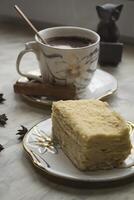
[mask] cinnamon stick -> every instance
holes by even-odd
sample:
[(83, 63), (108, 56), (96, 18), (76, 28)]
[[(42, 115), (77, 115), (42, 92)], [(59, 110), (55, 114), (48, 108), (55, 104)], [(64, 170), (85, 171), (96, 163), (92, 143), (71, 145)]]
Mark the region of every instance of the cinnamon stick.
[(65, 86), (53, 85), (45, 83), (43, 84), (35, 82), (16, 82), (14, 85), (14, 92), (20, 94), (31, 96), (39, 96), (54, 97), (60, 99), (66, 100), (67, 99), (74, 99), (75, 95), (75, 87), (73, 86)]

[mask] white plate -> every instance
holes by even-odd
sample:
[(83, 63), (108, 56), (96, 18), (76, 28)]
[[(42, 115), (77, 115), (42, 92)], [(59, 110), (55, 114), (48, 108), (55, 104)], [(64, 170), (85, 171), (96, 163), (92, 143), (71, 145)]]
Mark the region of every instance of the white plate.
[[(110, 74), (100, 69), (97, 69), (91, 81), (91, 82), (86, 90), (79, 98), (82, 99), (101, 99), (114, 93), (117, 89), (117, 80)], [(29, 101), (39, 105), (52, 105), (52, 102), (55, 100), (46, 97), (40, 96), (42, 97), (36, 97), (24, 95), (22, 96)], [(28, 82), (28, 79), (24, 77), (22, 77), (17, 81), (24, 82)], [(28, 74), (40, 75), (38, 71), (32, 71)]]
[[(131, 153), (120, 168), (116, 168), (111, 170), (107, 170), (83, 172), (78, 170), (66, 156), (60, 148), (60, 147), (54, 145), (51, 139), (52, 134), (51, 133), (51, 128), (52, 126), (51, 119), (50, 119), (43, 121), (38, 124), (31, 129), (25, 136), (23, 142), (24, 149), (28, 152), (31, 157), (34, 164), (39, 168), (43, 170), (47, 173), (54, 176), (67, 179), (69, 180), (85, 182), (99, 182), (114, 181), (118, 180), (134, 175), (134, 152), (133, 148)], [(133, 124), (131, 125), (129, 124), (131, 130), (130, 138), (131, 136), (132, 145), (134, 144), (133, 129)]]

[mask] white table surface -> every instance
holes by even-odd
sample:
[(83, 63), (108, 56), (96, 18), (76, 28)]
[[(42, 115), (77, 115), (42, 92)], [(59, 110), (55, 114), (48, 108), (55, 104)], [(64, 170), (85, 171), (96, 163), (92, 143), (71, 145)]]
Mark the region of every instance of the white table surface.
[[(24, 47), (24, 43), (33, 39), (33, 35), (27, 31), (26, 27), (21, 27), (18, 22), (16, 26), (12, 24), (5, 24), (1, 23), (0, 26), (0, 93), (4, 93), (4, 97), (7, 99), (3, 105), (0, 104), (0, 114), (6, 113), (9, 119), (5, 128), (0, 128), (0, 143), (4, 145), (5, 149), (0, 154), (0, 200), (41, 200), (67, 200), (65, 199), (74, 200), (85, 199), (96, 200), (98, 199), (103, 200), (107, 199), (111, 200), (115, 199), (122, 200), (132, 200), (134, 191), (134, 181), (123, 185), (120, 183), (118, 187), (114, 187), (97, 189), (90, 188), (84, 189), (79, 189), (60, 185), (46, 179), (45, 175), (39, 173), (32, 164), (23, 149), (21, 143), (19, 143), (15, 134), (22, 124), (28, 128), (30, 128), (39, 121), (49, 118), (51, 112), (47, 107), (41, 108), (33, 107), (27, 104), (18, 96), (13, 93), (13, 85), (19, 77), (15, 68), (15, 63), (17, 55)], [(122, 62), (117, 68), (110, 67), (108, 66), (102, 69), (108, 71), (116, 77), (118, 81), (118, 89), (117, 93), (107, 99), (107, 100), (115, 110), (119, 112), (128, 120), (134, 121), (134, 46), (125, 46)], [(26, 69), (28, 66), (35, 67), (36, 65), (35, 58), (31, 55), (25, 57), (24, 64)]]

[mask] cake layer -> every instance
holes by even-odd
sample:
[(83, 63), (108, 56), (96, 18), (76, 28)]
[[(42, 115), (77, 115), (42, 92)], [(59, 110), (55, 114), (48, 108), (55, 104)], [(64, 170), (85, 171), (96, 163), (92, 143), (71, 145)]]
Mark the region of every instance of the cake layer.
[(53, 135), (57, 140), (64, 152), (77, 167), (82, 170), (88, 170), (105, 169), (115, 167), (119, 165), (130, 153), (131, 149), (131, 145), (129, 135), (129, 129), (126, 123), (122, 117), (118, 114), (110, 109), (107, 104), (98, 100), (77, 100), (75, 101), (60, 101), (53, 104), (52, 113), (52, 123)]
[[(58, 123), (58, 125), (63, 132), (65, 134), (74, 142), (78, 145), (84, 150), (87, 151), (91, 149), (96, 149), (98, 146), (98, 144), (101, 149), (106, 149), (108, 152), (108, 149), (114, 150), (116, 146), (116, 150), (120, 151), (120, 152), (126, 148), (127, 149), (128, 149), (130, 145), (130, 141), (127, 134), (125, 135), (120, 135), (120, 137), (106, 136), (107, 135), (92, 136), (92, 137), (89, 141), (88, 145), (86, 147), (85, 143), (78, 143), (78, 141), (73, 137), (71, 137), (71, 132), (68, 127), (64, 124), (62, 124), (62, 121), (57, 119), (56, 117), (53, 117), (53, 121), (52, 119), (53, 125)], [(114, 147), (113, 145), (114, 143)]]
[[(56, 139), (65, 153), (70, 159), (74, 164), (77, 167), (81, 170), (87, 170), (106, 169), (116, 167), (120, 165), (123, 160), (127, 157), (130, 152), (130, 142), (120, 144), (120, 141), (116, 146), (113, 142), (108, 140), (108, 144), (105, 144), (101, 145), (101, 141), (95, 146), (89, 145), (88, 149), (83, 147), (70, 138), (64, 128), (59, 125), (55, 119), (53, 119), (53, 134)], [(112, 144), (112, 145), (109, 144), (113, 143)]]
[(79, 142), (77, 143), (81, 143), (83, 142), (86, 146), (90, 142), (88, 141), (92, 139), (92, 136), (98, 135), (102, 136), (106, 135), (117, 138), (119, 141), (120, 135), (125, 138), (126, 136), (126, 132), (128, 133), (129, 130), (123, 118), (115, 112), (111, 110), (107, 104), (98, 100), (80, 100), (74, 101), (68, 100), (70, 101), (59, 101), (53, 104), (53, 112), (52, 117), (56, 114), (61, 122), (65, 124), (70, 130), (70, 137), (74, 138)]

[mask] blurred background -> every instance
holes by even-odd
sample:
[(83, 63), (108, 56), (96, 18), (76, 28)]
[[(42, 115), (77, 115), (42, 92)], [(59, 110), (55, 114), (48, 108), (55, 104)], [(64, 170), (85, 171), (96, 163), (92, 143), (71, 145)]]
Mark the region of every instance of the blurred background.
[(128, 43), (134, 43), (134, 0), (78, 0), (0, 0), (0, 21), (5, 21), (5, 23), (10, 21), (11, 23), (15, 23), (19, 26), (22, 21), (17, 15), (13, 7), (16, 3), (32, 21), (40, 29), (52, 26), (63, 25), (71, 25), (84, 27), (96, 30), (97, 24), (99, 20), (97, 14), (96, 9), (96, 5), (101, 5), (105, 3), (124, 4), (124, 8), (123, 9), (119, 20), (117, 23), (119, 27), (121, 35), (121, 40), (122, 40)]

